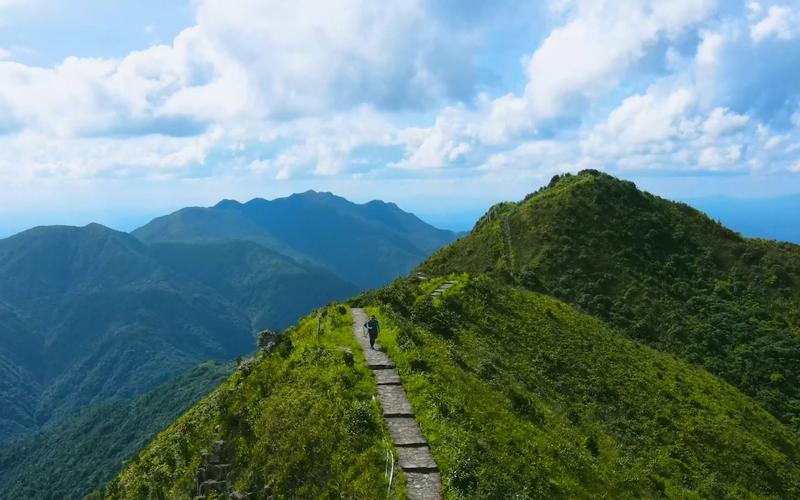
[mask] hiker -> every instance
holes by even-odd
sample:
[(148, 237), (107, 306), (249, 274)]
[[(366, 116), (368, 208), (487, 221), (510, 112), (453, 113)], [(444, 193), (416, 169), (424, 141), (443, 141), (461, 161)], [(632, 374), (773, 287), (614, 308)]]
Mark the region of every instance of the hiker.
[(364, 324), (364, 328), (365, 328), (369, 336), (370, 347), (374, 350), (375, 341), (379, 333), (380, 327), (379, 323), (375, 316), (376, 315), (372, 315), (368, 321)]

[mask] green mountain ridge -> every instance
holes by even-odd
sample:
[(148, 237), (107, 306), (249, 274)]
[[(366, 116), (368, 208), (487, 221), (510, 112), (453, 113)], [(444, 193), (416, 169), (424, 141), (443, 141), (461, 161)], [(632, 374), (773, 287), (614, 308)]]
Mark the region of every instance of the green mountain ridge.
[(549, 187), (519, 203), (495, 205), (476, 225), (470, 236), (438, 252), (418, 268), (421, 273), (490, 272), (504, 280), (558, 297), (600, 318), (634, 338), (704, 367), (753, 397), (778, 418), (800, 433), (800, 245), (742, 238), (687, 205), (671, 202), (637, 190), (633, 183), (621, 181), (593, 170), (576, 175), (554, 178)]
[[(403, 278), (350, 300), (378, 317), (383, 325), (380, 341), (397, 366), (406, 392), (440, 470), (445, 498), (794, 498), (800, 495), (800, 437), (789, 428), (794, 421), (755, 393), (755, 400), (711, 373), (731, 361), (713, 349), (697, 359), (686, 354), (703, 352), (699, 342), (680, 352), (665, 309), (683, 310), (660, 287), (709, 300), (725, 292), (738, 298), (739, 279), (726, 286), (717, 282), (725, 258), (742, 259), (738, 245), (762, 247), (767, 270), (797, 249), (765, 242), (747, 242), (687, 207), (651, 197), (622, 181), (591, 171), (560, 179), (518, 204), (499, 204), (477, 223), (471, 234), (438, 252), (418, 267), (429, 279)], [(313, 314), (287, 331), (275, 347), (235, 374), (156, 437), (105, 489), (106, 498), (192, 498), (197, 494), (194, 476), (201, 464), (201, 451), (221, 441), (231, 489), (263, 496), (369, 498), (386, 495), (379, 442), (385, 434), (361, 354), (352, 341), (347, 308), (333, 304), (317, 312), (324, 320), (319, 338)], [(748, 297), (757, 304), (743, 314), (791, 328), (793, 277), (777, 272), (763, 277), (777, 288), (762, 289), (757, 270), (736, 267), (752, 279)], [(770, 394), (785, 397), (778, 406), (791, 412), (792, 390), (779, 387), (797, 376), (791, 350), (779, 368), (787, 378), (770, 377)], [(724, 300), (690, 316), (698, 324), (719, 309), (727, 313), (743, 303)], [(791, 342), (791, 336), (769, 328), (744, 337), (754, 349), (758, 338)], [(429, 296), (446, 278), (458, 283), (435, 299)], [(763, 367), (757, 363), (737, 373), (758, 376)], [(674, 274), (653, 272), (666, 262), (678, 267)], [(401, 476), (389, 496), (403, 495)], [(687, 247), (698, 261), (679, 258)], [(689, 279), (698, 289), (693, 293), (684, 289)], [(347, 350), (354, 350), (355, 363), (348, 362)]]

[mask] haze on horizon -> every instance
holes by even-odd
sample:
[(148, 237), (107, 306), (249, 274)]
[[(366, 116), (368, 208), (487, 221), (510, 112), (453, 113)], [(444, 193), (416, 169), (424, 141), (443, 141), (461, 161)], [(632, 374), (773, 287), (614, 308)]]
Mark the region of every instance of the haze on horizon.
[(800, 0), (766, 1), (678, 0), (553, 0), (546, 2), (464, 2), (455, 0), (386, 2), (301, 0), (296, 2), (196, 0), (192, 1), (0, 0), (0, 237), (39, 224), (100, 222), (118, 229), (130, 229), (183, 206), (212, 205), (221, 199), (274, 198), (309, 189), (330, 191), (357, 202), (380, 199), (393, 202), (439, 226), (463, 229), (493, 202), (518, 199), (546, 183), (553, 174), (596, 168), (630, 180), (652, 193), (678, 200), (715, 198), (786, 199), (800, 190)]

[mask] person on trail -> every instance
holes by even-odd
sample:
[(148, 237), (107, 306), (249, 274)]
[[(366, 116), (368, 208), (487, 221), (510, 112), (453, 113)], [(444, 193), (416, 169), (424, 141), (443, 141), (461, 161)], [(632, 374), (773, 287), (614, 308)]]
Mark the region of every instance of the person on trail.
[(374, 348), (375, 341), (379, 333), (380, 327), (379, 323), (375, 316), (376, 315), (372, 315), (368, 321), (364, 324), (364, 328), (365, 328), (368, 335), (371, 349), (375, 349)]

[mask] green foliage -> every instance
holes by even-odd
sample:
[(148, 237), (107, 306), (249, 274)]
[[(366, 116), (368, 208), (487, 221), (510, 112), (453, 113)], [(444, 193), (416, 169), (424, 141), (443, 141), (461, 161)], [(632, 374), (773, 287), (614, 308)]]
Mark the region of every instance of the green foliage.
[(143, 445), (199, 399), (219, 385), (231, 372), (231, 365), (205, 363), (161, 386), (132, 400), (120, 400), (100, 403), (64, 416), (42, 433), (6, 445), (0, 452), (0, 498), (17, 499), (49, 499), (80, 498), (110, 480), (122, 467), (124, 461), (135, 455)]
[[(372, 398), (376, 388), (361, 353), (352, 337), (350, 317), (346, 310), (332, 305), (322, 321), (322, 335), (316, 336), (316, 315), (308, 317), (282, 335), (268, 353), (259, 354), (258, 360), (249, 372), (238, 371), (209, 396), (191, 409), (153, 440), (106, 488), (107, 498), (192, 498), (194, 475), (200, 463), (201, 451), (217, 440), (225, 441), (224, 460), (232, 465), (231, 485), (233, 489), (266, 497), (273, 494), (289, 498), (384, 498), (388, 487), (384, 474), (387, 441), (378, 406)], [(342, 348), (350, 349), (358, 359), (349, 365), (342, 355)], [(403, 498), (401, 483), (395, 483), (391, 497)]]
[[(440, 251), (419, 269), (431, 275), (453, 272), (488, 272), (509, 282), (552, 295), (593, 314), (631, 337), (705, 368), (743, 391), (795, 431), (800, 433), (800, 246), (783, 243), (744, 239), (686, 205), (667, 201), (637, 190), (635, 185), (592, 170), (577, 175), (556, 176), (550, 185), (517, 204), (506, 204), (486, 215), (469, 236)], [(503, 255), (505, 242), (509, 242), (513, 255), (513, 269)], [(505, 239), (503, 223), (510, 229)]]
[(381, 341), (397, 364), (407, 392), (442, 473), (446, 498), (745, 498), (796, 498), (800, 493), (800, 439), (745, 395), (703, 370), (620, 336), (600, 322), (555, 299), (507, 285), (490, 276), (458, 277), (459, 285), (431, 302), (426, 286), (404, 280), (356, 299), (380, 318), (383, 328)]

